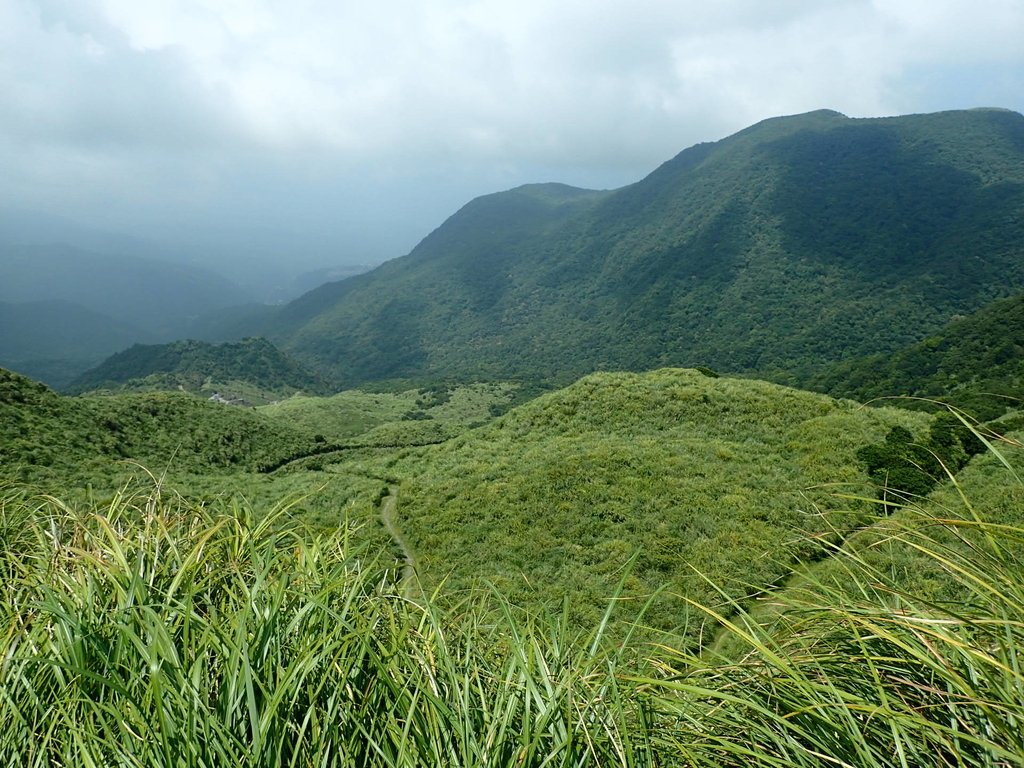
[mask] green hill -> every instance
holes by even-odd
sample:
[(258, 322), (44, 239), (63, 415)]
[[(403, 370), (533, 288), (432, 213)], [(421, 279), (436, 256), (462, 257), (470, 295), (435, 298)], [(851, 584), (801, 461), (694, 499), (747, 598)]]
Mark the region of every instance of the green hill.
[(153, 393), (71, 398), (58, 395), (43, 385), (0, 368), (0, 470), (4, 476), (34, 479), (49, 477), (60, 486), (78, 482), (69, 478), (111, 475), (110, 461), (133, 459), (158, 472), (171, 468), (179, 472), (220, 473), (241, 470), (253, 471), (289, 455), (311, 449), (313, 440), (302, 431), (264, 419), (251, 409), (233, 408), (205, 401), (185, 393)]
[(209, 395), (216, 392), (226, 399), (242, 398), (261, 402), (288, 396), (298, 391), (323, 392), (324, 382), (263, 338), (248, 338), (239, 342), (216, 344), (192, 340), (156, 345), (136, 345), (113, 355), (96, 367), (79, 376), (65, 388), (70, 394), (96, 390), (182, 390)]
[(1003, 110), (974, 110), (882, 119), (852, 119), (827, 111), (765, 121), (719, 142), (691, 147), (636, 184), (610, 192), (592, 192), (556, 185), (528, 186), (471, 201), (405, 256), (364, 275), (325, 285), (286, 306), (261, 332), (344, 385), (388, 378), (449, 376), (570, 380), (588, 371), (698, 364), (798, 383), (846, 357), (899, 349), (937, 331), (952, 317), (1024, 289), (1024, 116)]
[[(584, 625), (597, 619), (634, 553), (638, 553), (618, 615), (635, 617), (645, 597), (665, 589), (646, 619), (663, 630), (687, 623), (688, 610), (678, 595), (718, 603), (714, 583), (734, 597), (751, 594), (781, 579), (814, 548), (801, 538), (854, 528), (871, 505), (843, 497), (871, 495), (866, 468), (857, 451), (882, 439), (894, 424), (923, 435), (931, 417), (898, 409), (872, 409), (764, 382), (712, 377), (688, 370), (663, 370), (645, 374), (593, 374), (565, 389), (538, 398), (481, 427), (444, 444), (396, 456), (351, 461), (339, 456), (328, 471), (363, 472), (387, 478), (397, 487), (397, 523), (411, 546), (419, 573), (429, 587), (443, 583), (447, 594), (487, 581), (520, 603), (559, 605), (566, 596), (573, 619)], [(682, 629), (692, 637), (700, 628), (692, 624)]]
[(1011, 298), (995, 302), (968, 316), (956, 318), (934, 334), (915, 344), (891, 354), (878, 354), (839, 363), (811, 381), (812, 388), (838, 396), (865, 401), (877, 398), (905, 396), (917, 398), (935, 398), (952, 403), (983, 419), (992, 418), (1011, 408), (1019, 408), (1024, 391), (1024, 293)]

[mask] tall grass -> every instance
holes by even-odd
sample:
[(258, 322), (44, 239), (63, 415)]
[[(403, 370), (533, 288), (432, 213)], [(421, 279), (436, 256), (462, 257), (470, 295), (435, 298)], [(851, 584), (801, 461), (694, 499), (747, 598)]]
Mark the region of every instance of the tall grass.
[[(830, 552), (829, 571), (814, 570), (776, 595), (770, 614), (725, 601), (727, 612), (695, 604), (731, 641), (692, 651), (676, 645), (612, 644), (605, 637), (608, 615), (591, 633), (575, 634), (565, 612), (526, 614), (493, 595), (442, 602), (429, 595), (407, 600), (393, 568), (382, 567), (347, 524), (328, 536), (306, 533), (281, 506), (260, 517), (244, 505), (201, 507), (157, 486), (129, 486), (111, 500), (78, 508), (12, 488), (0, 494), (0, 766), (173, 766), (1001, 766), (1024, 765), (1024, 531), (1013, 509), (994, 522), (964, 494), (961, 510), (912, 503), (881, 521), (869, 542), (850, 540)], [(954, 600), (918, 593), (890, 562), (875, 556), (882, 549), (944, 575)]]
[[(734, 604), (729, 616), (698, 605), (725, 633), (715, 647), (730, 650), (688, 653), (666, 648), (658, 660), (663, 675), (634, 681), (655, 690), (659, 710), (674, 726), (662, 731), (661, 748), (676, 751), (682, 764), (693, 766), (1024, 766), (1024, 532), (1022, 507), (1000, 509), (1001, 520), (990, 519), (952, 479), (943, 497), (958, 504), (945, 506), (932, 499), (903, 503), (866, 533), (835, 550), (823, 568), (812, 568), (796, 586), (776, 596), (770, 620)], [(1020, 499), (1020, 481), (998, 447), (990, 443), (989, 465), (1001, 463), (1010, 478), (1008, 500)], [(914, 571), (942, 574), (941, 597), (910, 587), (924, 583)]]
[(599, 638), (572, 637), (565, 621), (523, 618), (507, 605), (501, 614), (474, 612), (450, 621), (426, 601), (417, 604), (401, 597), (393, 571), (380, 567), (344, 525), (336, 535), (312, 537), (290, 523), (284, 507), (260, 519), (242, 505), (210, 510), (156, 488), (128, 488), (105, 505), (76, 510), (57, 500), (10, 490), (0, 503), (2, 610), (0, 625), (0, 765), (197, 766), (629, 765), (650, 763), (642, 732), (616, 676), (616, 656), (601, 652)]

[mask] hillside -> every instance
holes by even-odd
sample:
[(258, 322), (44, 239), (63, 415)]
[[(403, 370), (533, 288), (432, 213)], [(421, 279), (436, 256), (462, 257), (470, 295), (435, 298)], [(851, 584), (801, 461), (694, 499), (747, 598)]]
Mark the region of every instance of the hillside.
[(43, 385), (0, 368), (0, 476), (36, 480), (46, 478), (62, 487), (94, 472), (101, 477), (112, 475), (111, 462), (130, 458), (157, 472), (167, 470), (214, 473), (257, 469), (291, 454), (312, 448), (313, 440), (302, 431), (264, 419), (250, 409), (241, 409), (208, 402), (184, 393), (154, 393), (82, 398), (62, 397)]
[(981, 419), (994, 418), (1010, 408), (1019, 408), (1024, 388), (1024, 293), (1011, 298), (995, 302), (970, 315), (956, 318), (934, 334), (915, 344), (891, 354), (879, 354), (841, 362), (813, 379), (810, 384), (813, 389), (862, 401), (878, 398), (906, 396), (918, 398), (934, 398), (955, 404)]
[(76, 304), (61, 300), (43, 300), (21, 303), (0, 302), (0, 364), (58, 387), (67, 384), (76, 371), (84, 370), (109, 355), (135, 342), (148, 339), (151, 335), (138, 327)]
[(880, 119), (852, 119), (827, 111), (765, 121), (723, 140), (689, 148), (634, 185), (610, 192), (593, 192), (556, 185), (533, 185), (473, 200), (406, 255), (369, 273), (326, 285), (293, 302), (259, 330), (343, 385), (389, 378), (448, 376), (569, 380), (591, 370), (649, 369), (664, 365), (707, 365), (723, 371), (753, 373), (785, 382), (802, 382), (843, 358), (900, 349), (935, 332), (953, 317), (1024, 289), (1024, 116), (1003, 110), (976, 110)]
[(695, 371), (669, 369), (643, 374), (594, 374), (562, 390), (538, 398), (445, 444), (380, 458), (336, 456), (327, 472), (361, 472), (389, 479), (397, 488), (397, 524), (411, 545), (419, 575), (430, 588), (443, 582), (446, 595), (487, 582), (521, 604), (558, 606), (570, 594), (568, 609), (575, 623), (585, 626), (599, 617), (636, 552), (619, 618), (635, 617), (647, 596), (665, 590), (645, 619), (661, 629), (675, 629), (691, 637), (698, 633), (679, 594), (717, 604), (720, 597), (705, 578), (734, 597), (746, 596), (783, 577), (814, 548), (800, 538), (850, 529), (870, 507), (843, 496), (870, 496), (868, 475), (857, 450), (880, 441), (894, 424), (922, 435), (931, 417), (895, 409), (872, 409), (763, 382), (709, 377)]
[(248, 338), (239, 342), (218, 344), (192, 340), (156, 345), (137, 344), (104, 360), (101, 364), (78, 377), (64, 389), (71, 394), (94, 390), (135, 391), (180, 389), (209, 396), (216, 392), (226, 399), (257, 398), (261, 401), (286, 397), (299, 391), (314, 393), (323, 391), (324, 383), (264, 338)]

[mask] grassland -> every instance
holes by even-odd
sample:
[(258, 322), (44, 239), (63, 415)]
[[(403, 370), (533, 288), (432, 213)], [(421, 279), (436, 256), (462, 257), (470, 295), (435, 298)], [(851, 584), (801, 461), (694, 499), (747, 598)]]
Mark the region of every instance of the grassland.
[(455, 593), (489, 583), (516, 602), (559, 609), (566, 598), (569, 617), (580, 626), (592, 624), (604, 611), (617, 583), (626, 575), (618, 616), (636, 616), (649, 597), (657, 595), (644, 620), (659, 629), (696, 637), (701, 631), (679, 594), (714, 603), (720, 587), (730, 599), (753, 594), (787, 576), (796, 561), (808, 556), (807, 538), (852, 530), (870, 510), (870, 504), (845, 497), (870, 495), (868, 478), (856, 450), (881, 439), (894, 424), (922, 433), (929, 418), (896, 409), (871, 409), (766, 383), (709, 377), (694, 371), (666, 370), (645, 374), (598, 374), (520, 407), (488, 425), (438, 446), (326, 465), (327, 472), (361, 470), (398, 484), (398, 521), (416, 553), (424, 583)]
[[(900, 428), (925, 445), (936, 417), (900, 409), (872, 408), (765, 383), (670, 369), (644, 374), (596, 374), (497, 416), (514, 394), (509, 387), (351, 394), (257, 410), (217, 406), (179, 393), (65, 399), (14, 375), (3, 379), (4, 477), (0, 484), (0, 766), (96, 765), (579, 766), (1024, 765), (1024, 679), (1020, 672), (1024, 619), (1023, 454), (1017, 442), (988, 438), (988, 450), (922, 499), (881, 501), (858, 454)], [(416, 579), (408, 583), (400, 552), (380, 517), (390, 488), (396, 488), (395, 523), (415, 553)], [(236, 434), (237, 461), (221, 462), (209, 448)], [(450, 431), (438, 445), (414, 446), (425, 427)], [(294, 451), (310, 453), (269, 473), (262, 462)], [(149, 475), (135, 460), (165, 462)]]
[[(332, 442), (346, 441), (377, 428), (403, 421), (431, 421), (446, 426), (445, 433), (451, 436), (471, 426), (476, 426), (490, 419), (494, 411), (505, 408), (514, 397), (515, 384), (473, 384), (456, 387), (429, 390), (409, 389), (398, 392), (350, 390), (328, 397), (295, 396), (259, 409), (261, 413), (276, 421), (293, 425), (315, 434), (320, 434)], [(359, 442), (374, 442), (372, 437)]]
[(900, 507), (885, 523), (885, 540), (943, 575), (959, 602), (943, 603), (907, 592), (898, 574), (868, 565), (857, 547), (829, 550), (844, 565), (842, 584), (807, 573), (798, 585), (778, 591), (768, 620), (734, 603), (732, 613), (693, 603), (740, 651), (689, 653), (683, 643), (648, 645), (628, 636), (609, 643), (605, 620), (577, 630), (564, 614), (516, 609), (505, 601), (468, 596), (455, 607), (402, 596), (393, 562), (377, 560), (357, 529), (346, 523), (325, 534), (308, 531), (284, 508), (258, 511), (236, 503), (197, 504), (155, 485), (130, 485), (108, 502), (78, 505), (8, 487), (0, 493), (0, 659), (0, 765), (21, 767), (58, 765), (582, 766), (1007, 766), (1024, 764), (1024, 674), (1024, 592), (1019, 579), (1024, 528), (983, 521), (991, 503), (1020, 510), (1019, 446), (999, 446), (1003, 457), (978, 461), (978, 479), (1002, 472), (1000, 486), (975, 502), (965, 496), (975, 480), (964, 482), (955, 520), (943, 496)]

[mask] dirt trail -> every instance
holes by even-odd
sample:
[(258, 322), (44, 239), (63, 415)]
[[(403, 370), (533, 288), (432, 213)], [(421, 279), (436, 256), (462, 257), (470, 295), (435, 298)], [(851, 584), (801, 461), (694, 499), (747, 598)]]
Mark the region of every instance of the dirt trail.
[(396, 513), (399, 487), (395, 485), (390, 485), (388, 495), (382, 499), (380, 506), (380, 518), (392, 538), (398, 546), (403, 556), (404, 564), (402, 571), (402, 578), (406, 595), (408, 597), (415, 578), (416, 565), (414, 555), (405, 538), (399, 529), (396, 522)]

